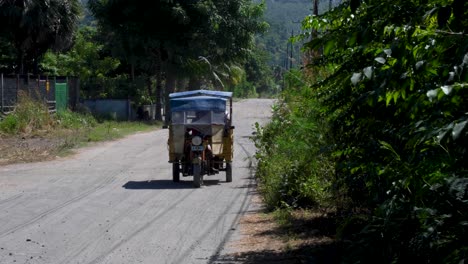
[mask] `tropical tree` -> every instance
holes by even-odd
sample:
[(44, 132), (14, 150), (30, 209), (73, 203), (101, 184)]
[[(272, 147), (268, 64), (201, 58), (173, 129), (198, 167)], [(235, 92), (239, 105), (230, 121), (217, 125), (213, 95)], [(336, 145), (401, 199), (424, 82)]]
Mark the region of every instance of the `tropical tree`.
[(467, 243), (468, 231), (466, 223), (468, 208), (467, 125), (468, 41), (465, 32), (468, 21), (468, 2), (461, 0), (350, 0), (323, 16), (309, 16), (303, 22), (308, 31), (306, 49), (318, 51), (318, 56), (311, 58), (310, 68), (327, 69), (328, 73), (312, 87), (315, 98), (323, 107), (324, 118), (329, 121), (332, 133), (329, 148), (334, 147), (333, 156), (336, 160), (335, 194), (348, 202), (342, 213), (350, 216), (340, 230), (342, 239), (350, 243), (349, 262), (372, 263), (376, 262), (395, 263), (460, 263), (467, 259), (468, 251)]
[(80, 77), (80, 89), (84, 94), (81, 96), (91, 98), (108, 96), (123, 97), (121, 93), (113, 92), (111, 86), (115, 83), (112, 77), (112, 72), (116, 70), (120, 63), (118, 59), (105, 55), (104, 45), (99, 43), (96, 29), (92, 27), (82, 27), (77, 33), (74, 38), (74, 45), (67, 53), (57, 53), (49, 50), (44, 56), (40, 64), (41, 72), (51, 75), (72, 76)]
[[(175, 50), (172, 47), (178, 43), (185, 42), (184, 38), (190, 31), (189, 20), (184, 9), (178, 4), (170, 2), (160, 1), (155, 1), (150, 4), (126, 0), (110, 1), (106, 1), (95, 0), (89, 2), (90, 7), (97, 20), (102, 33), (105, 34), (105, 38), (114, 55), (118, 57), (129, 65), (132, 79), (134, 79), (135, 71), (139, 71), (145, 73), (148, 78), (155, 77), (156, 81), (156, 91), (155, 95), (156, 109), (156, 119), (162, 119), (161, 111), (162, 93), (162, 75), (163, 63), (169, 60), (169, 51)], [(175, 56), (173, 51), (170, 55), (171, 62)], [(167, 69), (172, 68), (167, 65)], [(178, 32), (182, 34), (175, 34)]]
[[(14, 47), (14, 51), (8, 50), (13, 54), (15, 62), (12, 68), (16, 73), (25, 73), (31, 71), (38, 72), (38, 63), (41, 57), (47, 50), (51, 48), (56, 51), (69, 49), (72, 43), (72, 37), (77, 25), (80, 13), (80, 5), (78, 0), (61, 0), (39, 1), (15, 0), (5, 0), (0, 2), (0, 23), (2, 26), (0, 29), (0, 42), (7, 43)], [(6, 51), (2, 48), (1, 53)]]
[(228, 65), (245, 57), (251, 47), (254, 33), (264, 25), (258, 21), (262, 9), (246, 0), (213, 2), (208, 0), (195, 2), (177, 1), (155, 1), (150, 4), (126, 0), (107, 1), (95, 0), (89, 2), (92, 11), (98, 20), (101, 30), (118, 52), (113, 52), (131, 66), (132, 71), (137, 68), (156, 78), (156, 90), (155, 97), (157, 112), (157, 119), (161, 118), (160, 109), (162, 97), (162, 78), (164, 72), (166, 84), (166, 95), (175, 89), (176, 80), (184, 76), (190, 76), (189, 88), (195, 89), (200, 87), (202, 79), (212, 76), (220, 80), (215, 71), (213, 66)]

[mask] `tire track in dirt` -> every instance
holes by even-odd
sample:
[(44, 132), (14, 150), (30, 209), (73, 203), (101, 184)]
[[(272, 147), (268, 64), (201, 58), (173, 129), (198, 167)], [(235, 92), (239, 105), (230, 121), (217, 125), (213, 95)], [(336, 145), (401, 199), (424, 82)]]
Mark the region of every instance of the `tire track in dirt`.
[(164, 210), (158, 213), (145, 224), (136, 230), (131, 234), (116, 244), (111, 248), (104, 253), (90, 261), (89, 264), (95, 264), (99, 263), (105, 259), (106, 257), (126, 243), (128, 242), (139, 234), (147, 229), (153, 225), (156, 221), (157, 220), (165, 215), (171, 210), (172, 210), (172, 207), (188, 198), (192, 193), (196, 191), (196, 189), (194, 189), (190, 191), (185, 195), (176, 200), (169, 206)]
[[(79, 201), (113, 183), (119, 175), (129, 171), (139, 165), (135, 165), (128, 168), (120, 169), (116, 174), (115, 171), (110, 171), (106, 172), (104, 178), (101, 182), (90, 189), (81, 193), (73, 198), (66, 201), (48, 210), (46, 210), (31, 218), (25, 222), (7, 230), (0, 233), (0, 238), (2, 238), (16, 232), (33, 224), (40, 220), (45, 218), (65, 207)], [(143, 155), (152, 146), (146, 146), (144, 150), (140, 152), (138, 156)], [(90, 161), (96, 160), (96, 156), (89, 160)], [(20, 202), (15, 204), (15, 207), (22, 203)], [(11, 201), (20, 198), (18, 197), (9, 201)], [(10, 204), (8, 208), (11, 208)]]
[(79, 194), (79, 195), (60, 204), (35, 216), (31, 218), (25, 222), (7, 230), (0, 233), (0, 239), (15, 232), (19, 230), (29, 226), (42, 219), (75, 202), (79, 201), (89, 195), (101, 189), (111, 183), (115, 180), (113, 176), (109, 176), (110, 174), (106, 176), (103, 182), (102, 182), (97, 186)]
[[(129, 211), (124, 211), (112, 219), (113, 224), (103, 227), (103, 230), (109, 230), (119, 224), (121, 220), (139, 210), (146, 204), (154, 200), (160, 198), (158, 197), (163, 196), (169, 191), (165, 190), (166, 191), (159, 192), (155, 195), (154, 193), (148, 193), (143, 200), (146, 202), (139, 207), (135, 207)], [(60, 263), (72, 263), (74, 259), (75, 259), (79, 256), (94, 243), (97, 243), (105, 238), (102, 236), (107, 232), (105, 231), (98, 233), (94, 234), (94, 238), (87, 238), (87, 243), (83, 245), (77, 250), (68, 255), (65, 259), (61, 260)], [(79, 239), (75, 240), (83, 241)], [(148, 199), (145, 198), (148, 197)]]
[[(250, 196), (247, 194), (251, 191), (254, 180), (251, 167), (252, 161), (252, 156), (242, 144), (235, 142), (243, 151), (246, 155), (246, 157), (249, 161), (250, 173), (247, 190), (247, 193), (239, 192), (233, 200), (237, 200), (240, 196), (244, 196), (241, 204), (238, 210), (235, 211), (236, 215), (233, 221), (229, 227), (228, 231), (216, 249), (214, 255), (210, 259), (208, 263), (213, 263), (219, 255), (221, 251), (229, 240), (233, 233), (236, 227), (239, 223), (241, 215), (248, 207)], [(207, 228), (205, 232), (198, 237), (177, 259), (172, 262), (175, 263), (187, 263), (186, 260), (190, 255), (191, 251), (202, 241), (205, 240), (210, 233), (210, 231), (214, 229), (225, 216), (229, 212), (231, 211), (235, 203), (231, 203), (231, 206), (228, 206), (217, 218), (211, 226)]]
[(18, 194), (13, 196), (12, 196), (3, 200), (0, 200), (0, 205), (11, 202), (15, 200), (20, 198), (20, 197), (24, 195), (22, 194)]

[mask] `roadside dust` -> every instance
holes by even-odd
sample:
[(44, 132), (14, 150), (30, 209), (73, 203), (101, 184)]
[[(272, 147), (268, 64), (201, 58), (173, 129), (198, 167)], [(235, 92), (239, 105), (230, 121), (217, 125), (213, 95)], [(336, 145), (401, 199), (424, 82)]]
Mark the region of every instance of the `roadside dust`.
[(53, 158), (65, 143), (64, 139), (56, 138), (34, 137), (27, 138), (18, 136), (8, 137), (1, 136), (0, 139), (0, 165), (5, 165), (9, 164), (40, 161), (49, 160)]
[(231, 247), (231, 252), (236, 252), (221, 257), (214, 263), (270, 263), (281, 264), (304, 263), (339, 263), (338, 252), (334, 237), (335, 227), (333, 219), (328, 217), (320, 212), (304, 211), (300, 210), (292, 212), (289, 224), (284, 226), (279, 224), (273, 213), (267, 213), (260, 195), (257, 193), (252, 196), (251, 205), (254, 209), (247, 212), (240, 220), (240, 239), (232, 241), (226, 246)]

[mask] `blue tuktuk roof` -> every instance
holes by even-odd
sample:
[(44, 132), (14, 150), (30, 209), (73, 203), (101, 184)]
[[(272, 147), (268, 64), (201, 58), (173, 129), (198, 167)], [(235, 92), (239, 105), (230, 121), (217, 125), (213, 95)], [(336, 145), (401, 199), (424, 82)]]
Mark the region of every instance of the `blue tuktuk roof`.
[(196, 96), (194, 97), (188, 97), (176, 98), (170, 99), (170, 107), (172, 112), (191, 111), (203, 111), (226, 112), (226, 99), (218, 97), (208, 96)]
[(232, 98), (232, 92), (219, 91), (203, 90), (196, 90), (192, 91), (189, 91), (173, 93), (169, 94), (169, 97), (172, 98), (188, 97), (193, 96), (210, 96), (226, 98)]

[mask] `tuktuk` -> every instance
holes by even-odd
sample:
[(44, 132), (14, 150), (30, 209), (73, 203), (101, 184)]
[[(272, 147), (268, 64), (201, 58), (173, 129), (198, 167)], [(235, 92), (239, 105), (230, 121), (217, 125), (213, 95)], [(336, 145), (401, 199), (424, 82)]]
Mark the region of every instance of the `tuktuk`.
[(232, 110), (232, 92), (201, 90), (196, 91), (178, 92), (169, 95), (170, 103), (169, 123), (167, 127), (169, 128), (168, 148), (169, 150), (169, 162), (172, 163), (173, 182), (179, 182), (181, 174), (184, 177), (193, 176), (193, 186), (197, 188), (203, 185), (203, 177), (217, 174), (221, 171), (225, 171), (226, 182), (232, 182), (233, 139)]

